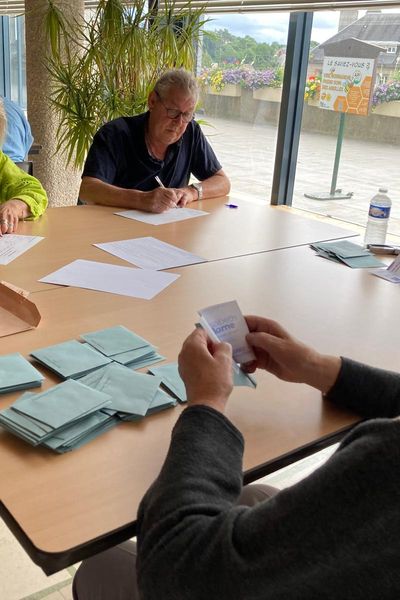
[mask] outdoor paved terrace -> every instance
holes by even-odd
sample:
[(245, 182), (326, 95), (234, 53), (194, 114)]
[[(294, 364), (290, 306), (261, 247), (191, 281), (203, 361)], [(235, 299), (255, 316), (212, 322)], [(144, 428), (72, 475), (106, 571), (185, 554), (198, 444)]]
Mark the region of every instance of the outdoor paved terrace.
[[(321, 201), (305, 198), (304, 193), (328, 193), (330, 189), (336, 146), (336, 137), (317, 133), (302, 132), (297, 167), (295, 189), (292, 207), (316, 213), (365, 227), (371, 197), (382, 187), (388, 188), (388, 194), (392, 200), (391, 217), (389, 223), (389, 233), (400, 236), (400, 146), (345, 138), (343, 142), (337, 185), (344, 193), (353, 192), (352, 198), (343, 200)], [(205, 114), (200, 118), (211, 126), (203, 125), (204, 130), (232, 184), (231, 195), (239, 194), (254, 200), (270, 202), (275, 155), (277, 128), (275, 124), (253, 124), (239, 121), (210, 117)]]

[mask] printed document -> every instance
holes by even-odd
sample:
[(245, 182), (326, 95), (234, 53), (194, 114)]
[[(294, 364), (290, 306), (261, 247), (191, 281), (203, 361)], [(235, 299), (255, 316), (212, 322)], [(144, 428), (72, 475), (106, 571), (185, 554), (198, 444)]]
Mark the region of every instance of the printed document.
[(400, 283), (400, 255), (398, 255), (394, 261), (385, 269), (377, 269), (370, 272), (374, 275), (387, 280), (393, 283)]
[(173, 208), (161, 214), (148, 213), (137, 210), (130, 210), (114, 213), (116, 215), (140, 221), (148, 224), (159, 225), (180, 221), (192, 218), (204, 216), (208, 214), (207, 212), (189, 208)]
[(0, 239), (0, 265), (6, 265), (38, 243), (45, 238), (38, 236), (30, 236), (14, 234), (4, 234)]
[(180, 275), (150, 270), (139, 269), (79, 259), (40, 279), (41, 282), (78, 287), (146, 299), (151, 299), (177, 279)]
[(111, 254), (136, 265), (143, 269), (159, 270), (172, 268), (206, 262), (205, 259), (185, 251), (177, 247), (159, 240), (153, 237), (138, 238), (105, 243), (93, 244), (97, 247)]

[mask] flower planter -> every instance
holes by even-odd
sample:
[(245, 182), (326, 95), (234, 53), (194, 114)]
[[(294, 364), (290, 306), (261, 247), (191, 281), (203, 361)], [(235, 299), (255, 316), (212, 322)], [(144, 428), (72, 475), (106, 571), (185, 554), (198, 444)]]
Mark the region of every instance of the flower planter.
[(257, 100), (261, 100), (273, 102), (281, 102), (282, 88), (263, 87), (265, 88), (260, 88), (256, 90), (253, 90), (253, 99)]
[(213, 95), (224, 96), (236, 97), (240, 97), (241, 95), (242, 88), (238, 85), (234, 84), (226, 84), (223, 89), (219, 91), (214, 88), (213, 89), (210, 85), (208, 88), (208, 93)]
[(310, 98), (306, 101), (310, 106), (319, 107), (320, 101), (320, 100), (319, 96), (315, 96), (314, 98)]
[(385, 102), (377, 105), (375, 109), (372, 112), (372, 114), (393, 117), (400, 117), (400, 101), (393, 101), (391, 102)]

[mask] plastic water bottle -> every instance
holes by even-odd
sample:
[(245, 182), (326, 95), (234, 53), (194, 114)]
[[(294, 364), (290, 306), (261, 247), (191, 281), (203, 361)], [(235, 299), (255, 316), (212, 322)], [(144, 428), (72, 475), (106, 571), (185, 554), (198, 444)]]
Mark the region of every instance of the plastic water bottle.
[(365, 233), (364, 244), (385, 244), (386, 235), (392, 202), (387, 194), (388, 190), (385, 188), (379, 188), (378, 193), (371, 198), (368, 215), (368, 220)]

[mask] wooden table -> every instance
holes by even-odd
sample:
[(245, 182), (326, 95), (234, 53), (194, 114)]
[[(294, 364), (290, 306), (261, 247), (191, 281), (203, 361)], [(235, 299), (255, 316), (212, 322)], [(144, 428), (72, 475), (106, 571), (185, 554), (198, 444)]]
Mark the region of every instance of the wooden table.
[[(255, 313), (277, 319), (301, 339), (323, 351), (345, 355), (389, 369), (398, 368), (399, 295), (399, 288), (372, 276), (364, 270), (355, 270), (318, 258), (307, 246), (201, 264), (174, 270), (182, 276), (150, 302), (76, 288), (60, 288), (32, 294), (44, 318), (38, 329), (0, 340), (0, 351), (29, 353), (34, 348), (78, 337), (82, 333), (117, 324), (125, 325), (157, 345), (168, 360), (176, 360), (183, 339), (192, 329), (197, 318), (196, 310), (211, 304), (236, 298), (244, 313)], [(43, 448), (32, 448), (4, 431), (0, 433), (0, 453), (2, 468), (0, 482), (1, 514), (34, 561), (48, 574), (134, 535), (137, 506), (143, 494), (158, 473), (168, 446), (171, 429), (182, 409), (177, 407), (138, 422), (122, 424), (80, 449), (60, 457)], [(249, 482), (333, 441), (359, 420), (358, 416), (339, 409), (322, 400), (320, 393), (306, 386), (284, 383), (261, 371), (257, 375), (258, 389), (235, 388), (226, 414), (244, 434), (246, 445), (244, 458), (245, 480)], [(0, 398), (0, 407), (4, 408), (16, 398), (17, 394)], [(56, 381), (43, 369), (45, 376), (44, 389)]]
[(78, 258), (124, 265), (129, 264), (97, 248), (91, 244), (148, 236), (152, 236), (203, 257), (211, 261), (306, 244), (317, 241), (349, 237), (353, 234), (348, 230), (286, 212), (266, 204), (261, 206), (238, 200), (239, 207), (231, 210), (225, 206), (226, 198), (192, 203), (192, 207), (210, 212), (207, 216), (159, 226), (150, 225), (115, 215), (116, 208), (96, 206), (78, 206), (59, 208), (49, 208), (39, 221), (21, 223), (18, 230), (20, 234), (44, 236), (44, 240), (8, 265), (0, 267), (0, 279), (8, 281), (31, 292), (49, 289), (49, 284), (39, 283), (39, 279)]

